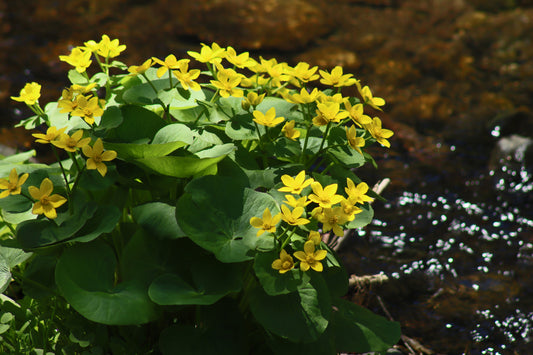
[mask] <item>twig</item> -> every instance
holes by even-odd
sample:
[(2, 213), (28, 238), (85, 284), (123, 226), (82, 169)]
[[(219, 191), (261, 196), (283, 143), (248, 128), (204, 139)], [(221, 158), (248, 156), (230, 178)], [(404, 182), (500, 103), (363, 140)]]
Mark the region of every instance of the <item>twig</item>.
[(376, 274), (374, 275), (362, 275), (364, 276), (351, 275), (349, 279), (349, 287), (353, 287), (356, 286), (361, 288), (364, 287), (370, 287), (375, 285), (379, 285), (383, 283), (388, 281), (388, 277), (384, 274)]

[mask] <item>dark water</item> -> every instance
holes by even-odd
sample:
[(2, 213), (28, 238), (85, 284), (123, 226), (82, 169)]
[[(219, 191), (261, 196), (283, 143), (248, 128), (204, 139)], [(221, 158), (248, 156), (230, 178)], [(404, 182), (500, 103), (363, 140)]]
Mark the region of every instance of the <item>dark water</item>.
[[(530, 275), (533, 261), (533, 172), (526, 166), (523, 149), (497, 159), (489, 169), (484, 160), (478, 167), (467, 162), (478, 153), (473, 145), (469, 150), (456, 150), (449, 159), (455, 165), (443, 166), (441, 174), (409, 175), (409, 168), (406, 172), (411, 183), (407, 190), (392, 189), (383, 193), (389, 200), (385, 203), (375, 202), (375, 219), (369, 227), (360, 232), (360, 236), (343, 255), (351, 271), (358, 273), (383, 273), (389, 277), (389, 282), (373, 291), (383, 298), (386, 306), (395, 319), (401, 321), (404, 332), (437, 353), (456, 354), (525, 354), (533, 352), (533, 280)], [(379, 311), (380, 307), (369, 297), (369, 304)], [(471, 176), (464, 180), (463, 175)]]

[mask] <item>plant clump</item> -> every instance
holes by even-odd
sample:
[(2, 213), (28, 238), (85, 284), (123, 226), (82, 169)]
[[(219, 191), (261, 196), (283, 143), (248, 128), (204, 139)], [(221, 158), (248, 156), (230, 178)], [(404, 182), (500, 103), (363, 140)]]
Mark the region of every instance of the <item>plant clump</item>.
[[(365, 149), (374, 143), (387, 147), (393, 132), (382, 127), (380, 118), (365, 115), (367, 106), (379, 111), (386, 102), (339, 66), (329, 72), (302, 62), (293, 67), (273, 59), (254, 59), (229, 47), (203, 44), (200, 52), (188, 51), (189, 58), (148, 58), (138, 65), (128, 66), (116, 59), (127, 47), (104, 34), (100, 41), (88, 41), (59, 58), (74, 67), (67, 73), (72, 85), (64, 89), (57, 101), (40, 106), (40, 84), (28, 83), (13, 100), (25, 102), (35, 114), (17, 125), (43, 131), (33, 134), (37, 143), (49, 146), (58, 160), (50, 165), (30, 162), (34, 150), (0, 159), (0, 248), (0, 290), (8, 292), (15, 283), (21, 285), (24, 295), (44, 304), (53, 303), (59, 314), (80, 324), (88, 320), (94, 323), (86, 342), (61, 327), (40, 330), (41, 350), (79, 351), (76, 347), (135, 353), (156, 348), (163, 353), (291, 353), (321, 349), (321, 353), (385, 351), (400, 339), (400, 326), (342, 298), (348, 289), (348, 276), (332, 246), (349, 230), (368, 225), (374, 214), (369, 202), (378, 197), (355, 173), (364, 163), (376, 164)], [(342, 88), (356, 86), (360, 97), (343, 97)], [(145, 336), (115, 330), (124, 325), (136, 326)], [(5, 341), (0, 350), (18, 351), (14, 344)], [(121, 339), (132, 347), (116, 347), (113, 339)], [(20, 256), (16, 258), (1, 257), (13, 253)], [(327, 244), (321, 236), (330, 235)], [(319, 91), (318, 84), (328, 87)]]

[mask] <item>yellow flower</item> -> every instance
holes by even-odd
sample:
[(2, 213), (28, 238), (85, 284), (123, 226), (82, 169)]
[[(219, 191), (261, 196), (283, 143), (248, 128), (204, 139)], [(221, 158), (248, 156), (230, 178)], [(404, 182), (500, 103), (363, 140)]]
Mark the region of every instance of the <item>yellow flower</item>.
[(352, 106), (348, 100), (344, 102), (344, 103), (346, 110), (349, 114), (349, 116), (355, 124), (356, 124), (360, 127), (365, 124), (369, 124), (373, 121), (372, 120), (370, 116), (364, 115), (363, 110), (363, 105), (359, 103)]
[(41, 95), (40, 93), (41, 85), (35, 82), (25, 84), (24, 88), (20, 90), (19, 96), (17, 97), (12, 96), (11, 99), (20, 102), (24, 102), (30, 106), (35, 104)]
[(307, 196), (303, 196), (298, 199), (297, 199), (292, 195), (285, 195), (285, 201), (282, 201), (285, 203), (290, 206), (294, 208), (297, 207), (305, 207), (312, 202), (307, 200)]
[(95, 83), (91, 83), (87, 85), (83, 85), (73, 84), (70, 89), (71, 89), (73, 93), (79, 93), (84, 94), (88, 93), (94, 89), (98, 85)]
[(87, 161), (87, 169), (92, 170), (96, 169), (101, 175), (101, 176), (105, 176), (107, 170), (107, 166), (103, 162), (107, 161), (111, 161), (117, 157), (117, 153), (112, 150), (103, 151), (103, 144), (100, 138), (98, 138), (92, 147), (88, 144), (81, 147), (84, 155), (89, 158)]
[(238, 68), (248, 68), (256, 65), (257, 63), (254, 59), (249, 57), (249, 53), (247, 52), (242, 53), (238, 55), (237, 54), (235, 50), (230, 46), (226, 47), (226, 52), (225, 59), (229, 62), (234, 65)]
[(337, 87), (341, 87), (354, 85), (357, 81), (356, 79), (352, 78), (353, 74), (343, 74), (343, 70), (341, 66), (337, 66), (329, 73), (326, 71), (321, 70), (319, 71), (322, 78), (320, 81), (323, 84), (332, 86)]
[(323, 188), (321, 184), (315, 181), (315, 182), (311, 183), (311, 187), (314, 193), (309, 195), (308, 198), (313, 202), (317, 203), (320, 207), (325, 208), (331, 208), (331, 206), (337, 204), (343, 200), (342, 196), (336, 194), (338, 186), (338, 184), (331, 184)]
[(326, 232), (333, 229), (334, 234), (338, 236), (343, 236), (344, 232), (341, 226), (347, 222), (346, 216), (343, 211), (342, 207), (336, 207), (334, 208), (324, 208), (321, 213), (316, 215), (316, 219), (323, 224), (323, 231)]
[(83, 95), (78, 95), (75, 99), (77, 105), (70, 115), (82, 117), (87, 123), (92, 125), (95, 121), (94, 117), (101, 117), (104, 111), (100, 106), (100, 100), (96, 97), (87, 97)]
[(128, 70), (129, 71), (131, 75), (138, 75), (143, 74), (153, 65), (153, 61), (152, 58), (149, 58), (139, 66), (135, 66), (135, 65), (129, 67)]
[(304, 251), (296, 251), (293, 256), (300, 260), (300, 269), (305, 272), (311, 268), (316, 271), (319, 272), (323, 271), (323, 266), (320, 260), (324, 260), (327, 255), (327, 250), (319, 250), (315, 251), (315, 243), (312, 241), (307, 241), (304, 245)]
[(182, 87), (186, 90), (191, 89), (197, 91), (201, 89), (201, 85), (193, 80), (198, 78), (201, 72), (199, 69), (193, 69), (189, 71), (188, 67), (189, 59), (183, 59), (178, 62), (178, 66), (177, 70), (172, 71), (173, 75), (179, 80)]
[(250, 218), (250, 224), (254, 227), (259, 229), (256, 236), (259, 236), (265, 232), (275, 233), (276, 229), (276, 225), (281, 221), (281, 216), (279, 213), (272, 217), (270, 210), (266, 208), (263, 213), (262, 218), (254, 217)]
[(361, 154), (363, 154), (360, 148), (364, 146), (365, 146), (365, 139), (362, 137), (357, 137), (357, 132), (355, 126), (352, 125), (350, 128), (346, 127), (346, 134), (348, 142), (351, 148), (355, 149), (357, 151)]
[(319, 232), (317, 231), (310, 231), (308, 237), (308, 241), (312, 241), (316, 246), (320, 245), (322, 238)]
[(15, 167), (10, 172), (8, 180), (4, 179), (0, 179), (0, 189), (6, 190), (0, 193), (0, 199), (6, 197), (10, 195), (16, 195), (21, 193), (21, 187), (27, 179), (29, 175), (28, 173), (23, 174), (19, 177)]
[(274, 127), (284, 121), (286, 119), (283, 117), (276, 117), (275, 109), (276, 108), (272, 107), (264, 114), (260, 111), (257, 110), (253, 112), (254, 119), (252, 120), (259, 124), (265, 126), (270, 127)]
[(385, 105), (385, 101), (383, 98), (377, 97), (373, 97), (373, 95), (369, 87), (364, 85), (363, 89), (358, 81), (356, 85), (360, 94), (363, 99), (364, 102), (369, 105), (375, 109), (382, 111), (380, 107), (377, 106), (381, 106)]
[(101, 40), (98, 45), (96, 52), (99, 55), (106, 58), (110, 58), (117, 57), (120, 53), (126, 49), (126, 45), (119, 45), (119, 40), (117, 39), (112, 40), (104, 33)]
[(90, 142), (90, 138), (82, 138), (83, 134), (83, 130), (80, 129), (70, 136), (67, 134), (63, 133), (60, 135), (58, 140), (51, 141), (52, 144), (57, 147), (65, 150), (69, 152), (74, 152), (78, 149), (86, 145)]
[(341, 203), (342, 212), (344, 213), (344, 218), (348, 221), (352, 221), (355, 219), (355, 215), (362, 212), (362, 209), (358, 207), (348, 199), (344, 199)]
[(53, 184), (50, 179), (46, 178), (41, 182), (40, 188), (33, 186), (29, 186), (28, 190), (33, 199), (37, 200), (34, 205), (32, 209), (32, 213), (37, 215), (42, 214), (51, 219), (53, 219), (57, 217), (56, 209), (65, 203), (68, 200), (62, 196), (58, 194), (50, 195), (53, 191)]
[(273, 261), (272, 264), (272, 268), (279, 271), (280, 275), (281, 274), (285, 273), (293, 268), (294, 268), (294, 262), (292, 256), (290, 256), (283, 248), (280, 253), (280, 258)]
[(295, 124), (295, 120), (292, 120), (288, 122), (283, 126), (282, 131), (286, 137), (294, 141), (296, 141), (296, 139), (300, 137), (300, 131), (299, 131), (294, 128)]
[(282, 175), (281, 178), (282, 181), (285, 186), (278, 189), (278, 191), (284, 192), (288, 192), (292, 194), (296, 194), (297, 195), (301, 193), (303, 189), (311, 184), (314, 180), (310, 178), (306, 180), (305, 177), (305, 170), (300, 171), (294, 178), (288, 175)]
[(284, 62), (278, 64), (270, 66), (267, 67), (267, 73), (272, 79), (276, 80), (272, 82), (274, 86), (278, 86), (280, 81), (286, 81), (290, 79), (290, 76), (286, 74), (288, 71), (288, 65)]
[(290, 75), (305, 83), (315, 80), (319, 78), (319, 74), (315, 74), (318, 68), (319, 67), (315, 66), (311, 68), (309, 68), (309, 64), (305, 62), (299, 62), (295, 67), (290, 70), (289, 71)]
[(242, 79), (241, 75), (237, 74), (232, 70), (220, 70), (217, 75), (217, 80), (211, 80), (211, 82), (219, 91), (220, 96), (226, 98), (230, 96), (239, 97), (243, 97), (244, 93), (242, 89), (237, 89), (237, 87), (240, 83)]
[(60, 55), (59, 58), (62, 61), (64, 61), (71, 65), (75, 67), (76, 71), (80, 73), (85, 72), (87, 68), (91, 65), (92, 61), (91, 59), (92, 52), (81, 47), (75, 47), (68, 56), (64, 55)]
[(349, 116), (348, 112), (340, 109), (340, 104), (336, 102), (327, 102), (323, 103), (318, 103), (316, 112), (318, 116), (320, 116), (324, 121), (331, 122), (339, 122), (343, 119)]
[(370, 202), (374, 199), (365, 194), (367, 193), (369, 189), (368, 185), (364, 182), (360, 182), (356, 187), (354, 183), (350, 178), (347, 178), (347, 186), (345, 189), (345, 191), (348, 196), (348, 200), (354, 205), (358, 203), (363, 204), (366, 202)]
[(291, 95), (285, 95), (284, 98), (288, 101), (292, 103), (301, 104), (305, 104), (313, 102), (318, 100), (319, 96), (323, 94), (316, 88), (315, 88), (310, 92), (309, 92), (304, 88), (300, 89), (300, 93), (296, 93)]
[(58, 138), (65, 131), (67, 127), (64, 127), (58, 130), (55, 126), (52, 126), (47, 129), (46, 134), (39, 133), (35, 133), (31, 135), (36, 138), (38, 139), (34, 140), (39, 143), (46, 144), (50, 143)]
[(157, 70), (156, 74), (158, 78), (162, 77), (168, 70), (177, 69), (179, 68), (179, 62), (176, 58), (173, 54), (171, 54), (166, 57), (164, 61), (161, 60), (155, 57), (152, 57), (153, 61), (162, 66)]
[(304, 218), (300, 218), (304, 212), (304, 208), (302, 207), (297, 207), (295, 208), (291, 211), (286, 205), (282, 205), (281, 208), (282, 213), (281, 216), (282, 220), (293, 226), (300, 225), (304, 225), (310, 223), (309, 219)]
[(390, 142), (386, 139), (389, 138), (394, 134), (393, 131), (387, 129), (383, 129), (381, 121), (378, 117), (374, 117), (372, 123), (364, 126), (379, 143), (386, 147), (390, 147)]
[(207, 45), (202, 43), (202, 47), (199, 53), (198, 52), (190, 51), (187, 52), (188, 54), (199, 62), (216, 64), (221, 62), (221, 60), (225, 57), (226, 51), (225, 49), (220, 47), (217, 43), (212, 43), (211, 47)]
[(268, 68), (272, 67), (278, 64), (277, 60), (274, 58), (267, 60), (263, 58), (260, 55), (260, 63), (258, 63), (254, 66), (249, 69), (257, 74), (263, 73), (267, 73), (268, 72)]
[(244, 110), (248, 110), (250, 107), (254, 107), (254, 108), (262, 102), (265, 96), (265, 93), (258, 95), (256, 92), (250, 91), (241, 103), (241, 105)]

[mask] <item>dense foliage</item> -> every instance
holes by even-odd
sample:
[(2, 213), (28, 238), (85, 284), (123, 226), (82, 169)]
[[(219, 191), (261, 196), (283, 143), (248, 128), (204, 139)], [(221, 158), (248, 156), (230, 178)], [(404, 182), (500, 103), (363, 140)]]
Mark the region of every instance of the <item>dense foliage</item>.
[[(33, 150), (0, 159), (0, 286), (3, 295), (0, 311), (0, 351), (38, 351), (105, 353), (190, 353), (194, 354), (321, 353), (385, 351), (400, 338), (400, 326), (342, 298), (348, 290), (348, 275), (332, 248), (348, 231), (368, 224), (374, 216), (370, 203), (377, 196), (356, 175), (357, 168), (374, 160), (364, 149), (375, 142), (388, 147), (392, 131), (382, 128), (380, 118), (365, 115), (366, 106), (378, 110), (386, 103), (339, 66), (328, 72), (301, 62), (293, 67), (274, 59), (258, 61), (229, 47), (203, 45), (200, 52), (188, 52), (192, 59), (150, 58), (140, 65), (129, 67), (114, 59), (127, 47), (103, 34), (101, 41), (90, 41), (59, 58), (75, 67), (68, 73), (72, 85), (64, 90), (58, 101), (39, 105), (41, 85), (29, 82), (14, 99), (25, 103), (36, 113), (19, 124), (29, 129), (45, 128), (34, 135), (36, 142), (50, 146), (58, 161), (49, 165), (32, 161)], [(360, 98), (342, 96), (342, 87), (357, 86)], [(96, 67), (100, 70), (90, 76), (88, 69)]]

